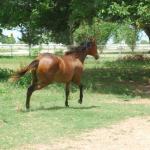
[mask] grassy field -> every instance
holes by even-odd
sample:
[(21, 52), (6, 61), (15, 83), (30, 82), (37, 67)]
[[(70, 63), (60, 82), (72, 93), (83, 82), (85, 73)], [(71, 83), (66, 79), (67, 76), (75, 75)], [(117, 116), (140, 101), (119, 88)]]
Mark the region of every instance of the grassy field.
[(54, 84), (44, 89), (34, 93), (31, 99), (31, 112), (25, 112), (25, 106), (26, 88), (30, 81), (29, 75), (23, 78), (19, 83), (15, 84), (9, 83), (7, 80), (14, 69), (15, 70), (29, 63), (34, 58), (22, 57), (0, 57), (0, 149), (18, 149), (24, 145), (31, 144), (50, 144), (56, 139), (62, 137), (71, 137), (85, 131), (109, 125), (121, 120), (131, 117), (150, 115), (150, 105), (129, 104), (133, 100), (139, 101), (142, 99), (149, 99), (150, 95), (147, 88), (149, 84), (150, 72), (150, 60), (120, 60), (112, 58), (102, 58), (97, 61), (93, 59), (87, 59), (85, 63), (85, 70), (83, 75), (84, 93), (84, 97), (83, 104), (81, 105), (77, 103), (79, 96), (79, 90), (73, 85), (70, 95), (69, 108), (64, 108), (64, 101), (65, 97), (63, 85)]

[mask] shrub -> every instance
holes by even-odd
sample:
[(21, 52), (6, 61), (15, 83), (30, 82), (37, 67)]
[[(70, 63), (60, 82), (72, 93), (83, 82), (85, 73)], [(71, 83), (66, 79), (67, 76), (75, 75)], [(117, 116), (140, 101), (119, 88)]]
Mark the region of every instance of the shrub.
[(124, 58), (119, 58), (119, 60), (130, 61), (149, 61), (150, 59), (150, 57), (146, 56), (142, 54), (138, 54), (134, 55), (129, 55), (122, 57)]

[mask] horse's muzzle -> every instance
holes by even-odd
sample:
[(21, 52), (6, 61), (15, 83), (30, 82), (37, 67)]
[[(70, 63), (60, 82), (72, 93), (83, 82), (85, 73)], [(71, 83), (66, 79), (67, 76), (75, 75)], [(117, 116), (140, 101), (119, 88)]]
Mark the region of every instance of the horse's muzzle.
[(96, 55), (95, 58), (96, 60), (99, 59), (99, 55)]

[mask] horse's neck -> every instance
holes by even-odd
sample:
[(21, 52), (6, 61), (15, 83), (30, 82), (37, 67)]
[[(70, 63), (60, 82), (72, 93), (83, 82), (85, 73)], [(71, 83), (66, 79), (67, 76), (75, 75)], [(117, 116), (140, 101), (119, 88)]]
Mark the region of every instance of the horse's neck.
[(85, 52), (80, 51), (82, 52), (71, 52), (67, 53), (67, 55), (62, 56), (64, 57), (68, 56), (66, 57), (70, 56), (69, 57), (71, 56), (72, 58), (80, 60), (83, 64), (85, 59), (87, 55), (87, 53)]
[(77, 59), (79, 59), (83, 64), (84, 62), (84, 61), (87, 55), (84, 51), (84, 54), (83, 52), (79, 52), (75, 54), (76, 58)]

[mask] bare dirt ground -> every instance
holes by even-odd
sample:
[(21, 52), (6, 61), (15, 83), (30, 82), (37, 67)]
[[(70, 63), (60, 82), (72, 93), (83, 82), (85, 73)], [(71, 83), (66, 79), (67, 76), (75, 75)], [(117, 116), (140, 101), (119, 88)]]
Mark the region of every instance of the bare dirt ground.
[(114, 125), (110, 126), (106, 128), (95, 129), (86, 133), (84, 133), (75, 137), (71, 139), (61, 139), (49, 145), (40, 144), (34, 145), (27, 145), (22, 147), (21, 149), (26, 150), (150, 150), (150, 117), (146, 117), (142, 118), (131, 118)]

